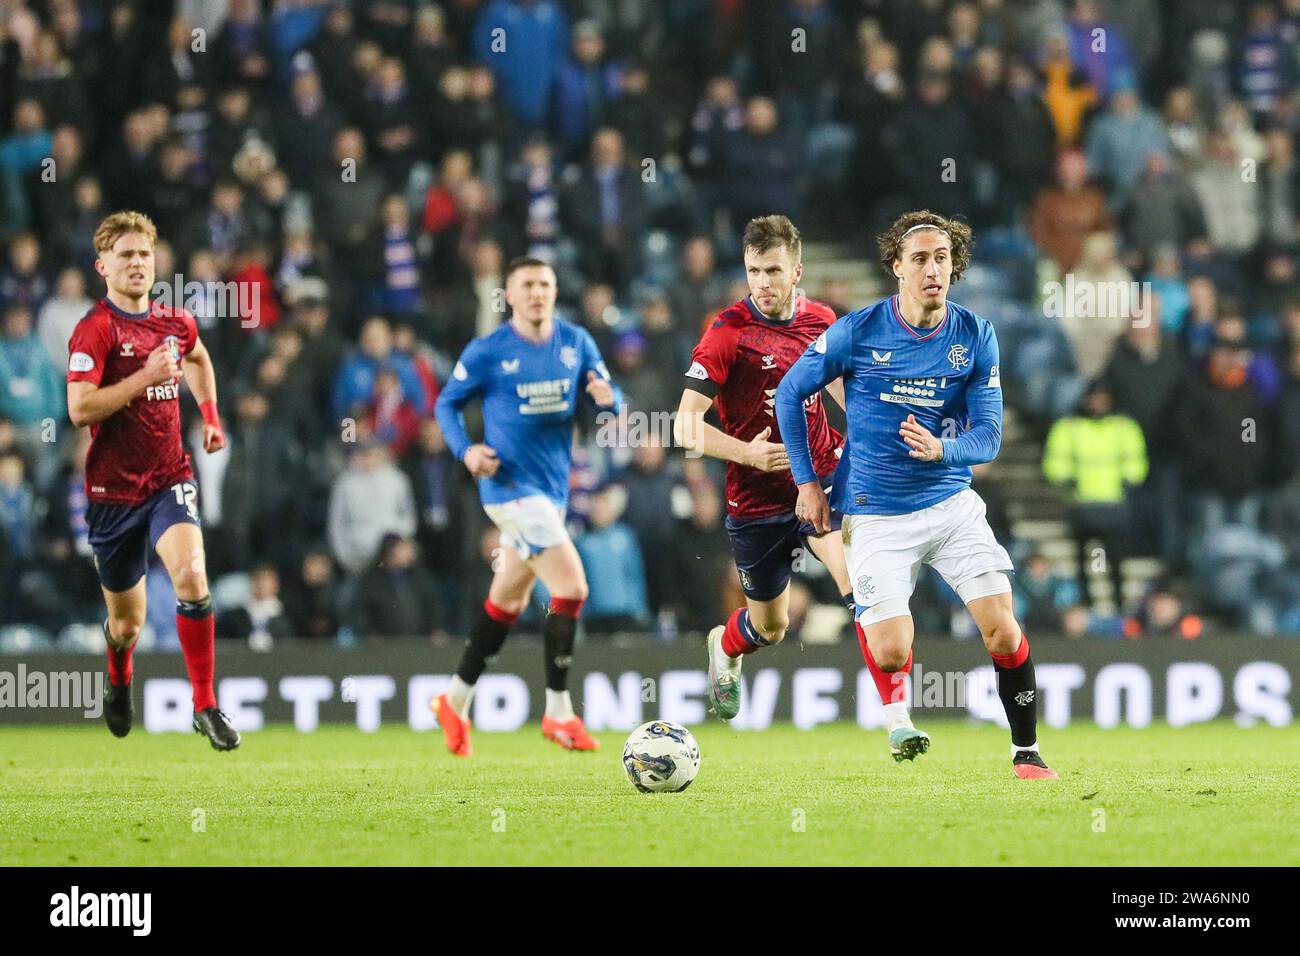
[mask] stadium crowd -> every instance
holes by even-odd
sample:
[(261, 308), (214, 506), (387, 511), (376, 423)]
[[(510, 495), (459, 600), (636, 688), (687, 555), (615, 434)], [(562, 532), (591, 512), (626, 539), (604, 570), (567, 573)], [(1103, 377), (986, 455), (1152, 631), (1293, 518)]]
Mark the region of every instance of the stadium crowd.
[[(661, 0), (355, 0), (0, 0), (0, 625), (26, 623), (53, 635), (103, 614), (86, 538), (81, 465), (90, 436), (67, 422), (63, 380), (70, 330), (102, 292), (89, 236), (107, 211), (138, 208), (159, 224), (158, 293), (192, 310), (215, 362), (229, 449), (195, 456), (219, 633), (264, 648), (287, 636), (349, 641), (409, 634), (450, 641), (485, 590), (497, 542), (465, 469), (448, 454), (431, 407), (461, 348), (504, 320), (503, 264), (524, 253), (555, 263), (563, 313), (591, 329), (634, 412), (675, 409), (692, 347), (713, 312), (745, 295), (737, 236), (750, 216), (784, 211), (812, 238), (847, 247), (873, 269), (874, 235), (901, 210), (928, 207), (969, 220), (976, 229), (975, 263), (952, 297), (993, 321), (1001, 342), (1007, 402), (1044, 445), (1043, 479), (1066, 489), (1081, 569), (1099, 541), (1108, 552), (1113, 598), (1093, 609), (1088, 580), (1059, 575), (1030, 542), (1017, 542), (997, 481), (976, 477), (998, 534), (1018, 558), (1017, 599), (1030, 632), (1197, 635), (1203, 625), (1300, 634), (1300, 164), (1300, 0)], [(591, 582), (587, 632), (651, 631), (666, 640), (716, 625), (741, 599), (722, 526), (721, 468), (650, 441), (609, 448), (594, 423), (580, 437), (569, 517)], [(1122, 590), (1122, 556), (1157, 555), (1166, 571), (1139, 600)], [(913, 605), (924, 633), (962, 632), (935, 582)], [(796, 634), (817, 601), (837, 602), (828, 577), (800, 582), (792, 611)], [(842, 281), (807, 290), (841, 314), (856, 307)], [(167, 644), (171, 601), (150, 600), (158, 643)], [(1096, 291), (1134, 288), (1149, 290), (1137, 312)]]

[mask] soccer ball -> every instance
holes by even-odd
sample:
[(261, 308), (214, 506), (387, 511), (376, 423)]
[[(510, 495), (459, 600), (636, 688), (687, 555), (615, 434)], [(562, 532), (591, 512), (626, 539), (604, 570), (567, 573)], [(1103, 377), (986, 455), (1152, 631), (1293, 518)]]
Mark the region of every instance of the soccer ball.
[(641, 792), (679, 792), (686, 789), (696, 777), (700, 764), (700, 749), (692, 733), (684, 726), (660, 720), (645, 723), (632, 732), (625, 745), (622, 758), (625, 771), (631, 783)]

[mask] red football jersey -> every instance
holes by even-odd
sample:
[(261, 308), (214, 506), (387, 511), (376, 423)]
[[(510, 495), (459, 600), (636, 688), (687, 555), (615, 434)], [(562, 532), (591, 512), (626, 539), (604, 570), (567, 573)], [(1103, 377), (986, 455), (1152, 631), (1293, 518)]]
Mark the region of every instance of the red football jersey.
[[(86, 492), (91, 502), (138, 505), (169, 485), (194, 478), (189, 457), (182, 446), (180, 404), (180, 378), (151, 388), (91, 429), (92, 441), (86, 460)], [(194, 318), (189, 311), (155, 304), (139, 316), (122, 311), (106, 299), (98, 301), (72, 331), (67, 382), (90, 382), (106, 388), (130, 376), (144, 366), (151, 351), (165, 343), (173, 343), (177, 360), (191, 351), (199, 339)]]
[[(688, 387), (715, 396), (724, 432), (747, 443), (766, 427), (773, 429), (767, 441), (782, 442), (774, 408), (777, 387), (788, 370), (837, 318), (829, 307), (814, 300), (801, 298), (794, 317), (786, 322), (772, 321), (757, 310), (747, 297), (720, 313), (694, 349), (692, 365), (686, 374)], [(738, 519), (767, 517), (793, 511), (798, 491), (788, 471), (767, 472), (728, 461), (726, 475), (727, 513)], [(836, 469), (844, 438), (829, 425), (819, 393), (806, 402), (810, 448), (814, 466), (820, 476), (829, 476)]]

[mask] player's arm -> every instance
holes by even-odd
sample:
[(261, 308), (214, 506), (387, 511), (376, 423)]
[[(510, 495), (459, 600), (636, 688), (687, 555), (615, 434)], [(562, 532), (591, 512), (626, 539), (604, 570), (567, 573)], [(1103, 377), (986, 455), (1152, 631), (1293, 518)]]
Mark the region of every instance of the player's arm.
[(435, 415), (450, 451), (462, 462), (474, 477), (492, 477), (500, 467), (500, 461), (494, 449), (483, 443), (472, 443), (465, 426), (463, 409), (471, 400), (482, 395), (484, 385), (478, 360), (478, 347), (472, 342), (463, 352), (450, 377), (442, 389), (435, 405)]
[(705, 415), (713, 401), (713, 397), (689, 387), (683, 390), (674, 424), (674, 440), (680, 446), (700, 454), (734, 462), (764, 471), (786, 470), (789, 466), (784, 445), (767, 441), (772, 428), (766, 427), (748, 442), (734, 437), (705, 421)]
[(584, 355), (583, 375), (580, 376), (586, 396), (598, 409), (613, 410), (625, 405), (625, 399), (621, 391), (613, 381), (596, 343), (590, 334), (583, 330), (582, 335), (582, 344)]
[[(100, 386), (97, 380), (78, 379), (67, 382), (67, 400), (69, 418), (75, 426), (81, 427), (99, 424), (143, 394), (148, 387), (170, 382), (179, 375), (180, 371), (168, 347), (160, 346), (148, 355), (145, 366), (133, 374), (109, 386)], [(81, 353), (74, 349), (73, 362)], [(102, 358), (98, 364), (102, 375)]]
[(939, 460), (946, 464), (966, 466), (992, 461), (999, 453), (1002, 435), (1002, 394), (1000, 382), (999, 347), (992, 326), (986, 325), (974, 361), (974, 368), (967, 384), (966, 402), (968, 413), (968, 430), (954, 439), (940, 439), (943, 454)]
[(842, 319), (833, 324), (814, 342), (784, 376), (777, 390), (775, 405), (776, 416), (787, 448), (792, 476), (799, 488), (799, 498), (796, 504), (796, 515), (813, 525), (816, 532), (825, 533), (830, 531), (830, 511), (827, 499), (812, 463), (804, 401), (844, 375), (851, 368), (852, 327), (849, 321)]
[(220, 450), (226, 443), (218, 411), (215, 369), (210, 355), (201, 341), (196, 338), (193, 345), (183, 358), (182, 369), (186, 383), (198, 404), (204, 421), (203, 440), (204, 451), (211, 453)]

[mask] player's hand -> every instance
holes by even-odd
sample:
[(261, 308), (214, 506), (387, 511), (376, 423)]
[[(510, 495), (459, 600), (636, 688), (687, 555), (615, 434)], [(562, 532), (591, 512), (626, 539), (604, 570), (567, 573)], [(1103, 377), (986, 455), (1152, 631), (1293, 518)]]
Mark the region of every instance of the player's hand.
[(160, 385), (172, 381), (180, 376), (180, 368), (169, 346), (164, 344), (157, 347), (148, 356), (143, 371), (147, 379), (147, 385)]
[(824, 534), (830, 532), (830, 507), (824, 490), (817, 480), (798, 485), (798, 497), (795, 510), (796, 518), (811, 525), (817, 534)]
[(593, 371), (588, 371), (588, 383), (585, 391), (595, 404), (601, 407), (611, 407), (614, 403), (614, 392), (611, 383), (607, 380), (602, 378)]
[(922, 461), (937, 462), (942, 460), (944, 451), (942, 441), (933, 435), (922, 425), (918, 423), (914, 415), (909, 414), (907, 420), (901, 423), (899, 433), (911, 450), (908, 456)]
[(203, 447), (205, 452), (210, 453), (218, 451), (225, 447), (226, 441), (223, 430), (218, 426), (205, 424), (203, 430)]
[(771, 443), (766, 440), (773, 430), (768, 425), (748, 443), (746, 451), (746, 465), (765, 472), (789, 470), (789, 460), (785, 445), (778, 443)]
[(481, 443), (470, 446), (465, 453), (463, 460), (465, 465), (471, 474), (476, 478), (491, 477), (496, 473), (500, 466), (500, 461), (494, 449), (487, 445)]

